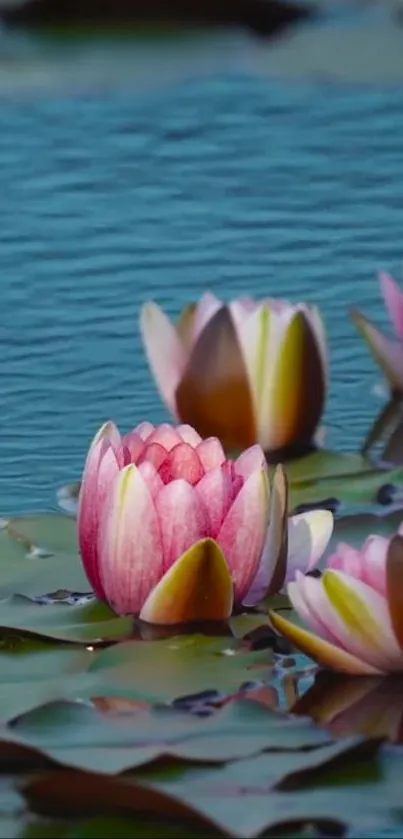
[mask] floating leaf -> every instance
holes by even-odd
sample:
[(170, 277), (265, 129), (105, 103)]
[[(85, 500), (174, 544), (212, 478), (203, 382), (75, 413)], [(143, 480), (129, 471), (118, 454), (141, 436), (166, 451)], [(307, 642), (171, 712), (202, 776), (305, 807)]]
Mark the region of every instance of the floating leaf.
[(6, 600), (0, 602), (0, 633), (7, 634), (14, 633), (88, 645), (130, 637), (133, 631), (133, 620), (129, 617), (117, 617), (106, 604), (96, 601), (82, 605), (71, 605), (61, 602), (54, 605), (41, 605), (25, 597), (17, 595)]
[(330, 736), (310, 721), (282, 716), (256, 703), (239, 701), (231, 703), (207, 719), (166, 708), (141, 711), (109, 719), (95, 708), (80, 704), (57, 703), (42, 707), (14, 720), (12, 727), (0, 732), (0, 759), (4, 750), (8, 756), (10, 743), (21, 748), (22, 753), (34, 751), (64, 766), (113, 775), (153, 761), (160, 757), (174, 757), (182, 760), (213, 763), (220, 763), (253, 755), (267, 749), (274, 749), (277, 755), (273, 765), (281, 766), (277, 751), (290, 750), (293, 759), (295, 749), (322, 746), (330, 741)]
[(19, 594), (35, 597), (59, 590), (82, 592), (90, 592), (91, 588), (85, 575), (78, 551), (75, 522), (65, 516), (51, 514), (2, 520), (2, 527), (0, 531), (0, 597), (6, 597), (11, 594)]
[[(219, 768), (168, 764), (151, 766), (130, 775), (110, 777), (96, 773), (61, 770), (40, 775), (24, 784), (23, 789), (31, 804), (42, 811), (49, 807), (65, 813), (107, 814), (144, 812), (168, 820), (178, 818), (189, 824), (190, 834), (193, 826), (203, 829), (203, 835), (209, 835), (212, 829), (227, 837), (257, 837), (269, 829), (278, 836), (282, 828), (299, 827), (306, 823), (332, 827), (340, 834), (350, 828), (375, 830), (398, 820), (401, 795), (401, 765), (394, 756), (378, 757), (379, 741), (366, 741), (361, 738), (350, 738), (343, 742), (332, 743), (315, 749), (263, 754), (253, 758), (231, 762)], [(289, 784), (288, 792), (276, 789)]]
[(207, 690), (214, 690), (226, 693), (236, 693), (244, 682), (251, 679), (261, 679), (267, 681), (271, 673), (270, 656), (267, 650), (260, 652), (247, 652), (235, 639), (221, 638), (211, 638), (200, 635), (192, 635), (151, 642), (128, 641), (99, 651), (94, 658), (90, 671), (97, 679), (93, 696), (119, 696), (136, 699), (144, 699), (150, 702), (171, 702), (179, 697)]

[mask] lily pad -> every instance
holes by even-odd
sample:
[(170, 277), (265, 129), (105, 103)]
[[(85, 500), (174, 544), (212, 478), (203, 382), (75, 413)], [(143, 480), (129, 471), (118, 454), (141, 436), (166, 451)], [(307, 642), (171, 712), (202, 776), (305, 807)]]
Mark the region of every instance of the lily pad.
[(117, 617), (106, 604), (96, 601), (83, 605), (68, 605), (62, 602), (52, 605), (42, 605), (22, 596), (17, 595), (0, 602), (0, 632), (4, 635), (12, 633), (45, 638), (61, 641), (89, 645), (99, 644), (106, 641), (119, 640), (132, 635), (133, 623), (131, 618)]
[(151, 766), (130, 775), (110, 777), (96, 773), (61, 770), (40, 775), (23, 785), (24, 792), (33, 807), (58, 807), (60, 812), (95, 813), (151, 813), (166, 820), (181, 818), (191, 826), (198, 826), (209, 836), (212, 829), (227, 837), (257, 837), (270, 829), (278, 836), (282, 828), (298, 827), (305, 823), (331, 826), (338, 836), (352, 826), (361, 830), (378, 828), (398, 822), (401, 793), (401, 764), (393, 758), (389, 761), (378, 757), (379, 741), (350, 738), (344, 741), (308, 750), (262, 754), (257, 757), (230, 762), (219, 768), (168, 764)]
[(210, 638), (203, 635), (192, 635), (151, 642), (127, 641), (99, 651), (95, 656), (89, 671), (98, 678), (94, 682), (93, 696), (121, 697), (146, 700), (152, 703), (171, 702), (179, 697), (207, 690), (213, 690), (226, 693), (236, 693), (245, 681), (259, 679), (267, 681), (271, 674), (270, 653), (266, 650), (259, 652), (250, 652), (242, 648), (242, 644), (234, 639), (224, 638)]
[(63, 515), (48, 514), (2, 520), (0, 532), (0, 597), (6, 597), (13, 594), (20, 594), (35, 597), (60, 590), (78, 592), (90, 592), (91, 588), (84, 572), (78, 550), (75, 521)]
[(42, 707), (14, 720), (12, 727), (0, 732), (0, 758), (3, 750), (7, 755), (10, 743), (21, 748), (21, 753), (35, 751), (41, 758), (46, 757), (64, 766), (111, 775), (120, 773), (163, 757), (173, 757), (186, 761), (222, 763), (256, 754), (268, 749), (276, 751), (276, 777), (281, 766), (282, 754), (286, 749), (288, 762), (295, 760), (294, 750), (323, 746), (331, 741), (330, 736), (310, 721), (280, 715), (256, 703), (239, 701), (230, 703), (207, 719), (166, 708), (139, 711), (113, 718), (107, 718), (95, 708), (75, 703), (56, 703)]

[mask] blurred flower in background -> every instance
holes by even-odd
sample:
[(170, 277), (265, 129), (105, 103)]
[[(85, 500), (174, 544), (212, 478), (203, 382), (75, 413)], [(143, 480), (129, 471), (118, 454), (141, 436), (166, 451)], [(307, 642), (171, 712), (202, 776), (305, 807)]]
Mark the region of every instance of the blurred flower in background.
[(268, 298), (261, 301), (246, 297), (224, 304), (212, 294), (206, 293), (197, 304), (187, 306), (175, 326), (158, 305), (152, 302), (145, 304), (141, 316), (141, 331), (149, 363), (161, 395), (173, 416), (194, 426), (203, 437), (218, 436), (227, 451), (240, 450), (258, 442), (267, 454), (312, 443), (324, 408), (328, 386), (328, 352), (324, 325), (318, 307), (300, 303), (294, 306), (285, 301)]
[(379, 276), (380, 285), (386, 307), (395, 332), (395, 338), (388, 338), (363, 315), (355, 308), (352, 313), (352, 318), (368, 346), (375, 360), (380, 366), (386, 378), (392, 392), (403, 393), (403, 291), (394, 279), (387, 273), (381, 272)]

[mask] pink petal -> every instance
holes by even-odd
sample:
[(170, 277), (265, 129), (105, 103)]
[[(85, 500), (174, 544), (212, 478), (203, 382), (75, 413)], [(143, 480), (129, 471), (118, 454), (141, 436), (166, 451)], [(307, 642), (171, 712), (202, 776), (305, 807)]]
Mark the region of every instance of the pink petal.
[(182, 442), (182, 438), (177, 429), (168, 423), (164, 423), (156, 427), (147, 439), (147, 446), (156, 443), (162, 446), (168, 452), (175, 446)]
[(186, 354), (184, 346), (173, 324), (160, 307), (151, 301), (143, 306), (140, 318), (140, 328), (146, 353), (151, 370), (162, 398), (173, 415), (176, 416), (175, 394), (186, 365)]
[(214, 539), (217, 535), (233, 501), (232, 482), (231, 478), (228, 472), (225, 468), (219, 466), (207, 472), (197, 485), (196, 491), (198, 495), (202, 500), (208, 512), (210, 525), (210, 534)]
[(144, 461), (137, 467), (147, 485), (153, 499), (154, 501), (157, 495), (164, 486), (163, 482), (154, 465), (149, 461)]
[(260, 445), (256, 444), (243, 451), (239, 457), (235, 460), (234, 467), (237, 474), (246, 479), (257, 469), (267, 468), (266, 463), (266, 459), (263, 450)]
[(223, 305), (221, 301), (213, 294), (207, 291), (200, 299), (195, 310), (192, 340), (192, 345), (194, 345), (201, 332), (209, 321)]
[(268, 523), (268, 507), (269, 499), (268, 482), (266, 470), (257, 470), (248, 479), (243, 486), (232, 505), (217, 536), (216, 542), (221, 546), (230, 568), (234, 583), (235, 601), (241, 602), (248, 591), (257, 572), (266, 534)]
[(128, 434), (123, 438), (123, 442), (129, 451), (130, 455), (130, 462), (137, 464), (145, 446), (145, 442), (138, 432), (139, 431), (134, 430)]
[[(320, 589), (317, 601), (319, 612), (328, 629), (334, 636), (340, 646), (375, 667), (385, 670), (392, 669), (397, 662), (403, 663), (403, 658), (392, 629), (387, 600), (376, 591), (361, 581), (347, 576), (341, 571), (327, 570), (319, 581)], [(336, 601), (333, 591), (334, 586), (338, 587), (338, 579), (342, 588), (343, 596), (339, 590)], [(351, 602), (348, 593), (351, 592)]]
[(386, 565), (389, 542), (386, 538), (374, 535), (367, 539), (363, 549), (364, 553), (363, 575), (361, 579), (381, 594), (386, 597), (387, 590), (386, 569)]
[(295, 580), (287, 585), (287, 592), (292, 605), (298, 614), (312, 631), (316, 633), (323, 639), (333, 644), (340, 645), (337, 635), (333, 633), (327, 625), (326, 621), (321, 614), (321, 603), (323, 605), (323, 593), (321, 580), (306, 576), (297, 570), (295, 576)]
[(152, 463), (157, 470), (158, 470), (161, 465), (167, 457), (168, 454), (165, 448), (159, 443), (154, 442), (150, 444), (146, 443), (140, 456), (138, 460), (138, 465), (146, 461)]
[(159, 473), (165, 485), (176, 479), (182, 479), (193, 485), (197, 484), (204, 475), (204, 470), (196, 450), (186, 443), (180, 443), (169, 452), (159, 468)]
[(367, 540), (361, 552), (347, 544), (339, 543), (335, 553), (327, 559), (327, 568), (341, 571), (348, 576), (366, 583), (371, 586), (381, 594), (386, 596), (386, 562), (387, 550), (389, 542), (384, 537), (376, 536), (370, 536)]
[(359, 312), (356, 310), (352, 312), (353, 320), (366, 341), (375, 360), (380, 366), (391, 388), (399, 391), (403, 391), (403, 346), (401, 342), (396, 340), (390, 340)]
[(196, 450), (205, 471), (221, 466), (226, 460), (224, 451), (221, 442), (215, 437), (209, 437), (204, 440), (197, 446)]
[(144, 421), (137, 426), (133, 431), (139, 435), (145, 442), (154, 431), (154, 425), (148, 421)]
[(176, 429), (177, 432), (180, 436), (183, 442), (187, 443), (195, 449), (202, 441), (202, 439), (196, 430), (190, 425), (185, 423), (177, 426)]
[(78, 505), (77, 520), (78, 535), (80, 551), (85, 571), (91, 585), (97, 596), (101, 599), (106, 599), (100, 577), (98, 563), (98, 535), (100, 516), (109, 487), (114, 478), (120, 472), (112, 446), (107, 438), (101, 438), (90, 449), (85, 466), (81, 486)]
[(251, 586), (243, 600), (245, 606), (254, 606), (270, 595), (282, 589), (285, 580), (287, 563), (287, 545), (288, 535), (287, 524), (288, 502), (288, 483), (284, 469), (279, 463), (275, 470), (269, 496), (269, 522), (257, 571)]
[(163, 488), (156, 497), (155, 503), (159, 519), (163, 546), (163, 567), (164, 573), (170, 568), (172, 564), (196, 542), (209, 535), (209, 524), (207, 511), (202, 500), (192, 486), (184, 480), (174, 480)]
[(288, 521), (288, 546), (286, 582), (293, 580), (297, 570), (307, 573), (315, 567), (323, 555), (328, 545), (333, 532), (334, 522), (331, 511), (318, 509), (292, 516)]
[(162, 574), (163, 555), (161, 534), (157, 513), (148, 488), (139, 470), (131, 464), (121, 471), (115, 478), (106, 498), (98, 542), (100, 575), (105, 594), (112, 608), (119, 614), (139, 614), (143, 604), (152, 590), (157, 584)]
[(379, 278), (384, 299), (390, 318), (394, 326), (397, 336), (403, 341), (403, 293), (396, 281), (395, 281), (391, 275), (385, 272), (380, 272)]

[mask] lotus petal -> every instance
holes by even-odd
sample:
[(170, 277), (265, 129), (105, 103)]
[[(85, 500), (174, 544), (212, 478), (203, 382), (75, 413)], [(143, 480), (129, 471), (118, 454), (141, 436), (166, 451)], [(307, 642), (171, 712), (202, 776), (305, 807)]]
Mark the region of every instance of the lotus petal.
[(375, 360), (381, 367), (387, 379), (392, 390), (403, 391), (403, 345), (399, 342), (390, 340), (385, 336), (368, 320), (359, 311), (355, 310), (352, 313), (352, 318), (360, 332), (366, 341)]
[(124, 446), (128, 449), (130, 456), (130, 462), (137, 463), (145, 447), (145, 442), (138, 432), (135, 430), (128, 434), (123, 438), (123, 442)]
[(259, 444), (255, 444), (242, 452), (234, 462), (234, 467), (236, 474), (240, 476), (244, 479), (247, 479), (252, 473), (258, 469), (266, 468), (266, 459), (263, 450)]
[(403, 538), (399, 533), (391, 540), (387, 554), (386, 566), (387, 584), (387, 599), (394, 633), (402, 651), (403, 649)]
[(318, 509), (295, 515), (288, 519), (288, 548), (286, 582), (293, 580), (297, 570), (306, 573), (315, 567), (323, 555), (331, 538), (334, 526), (333, 514), (329, 511)]
[(204, 440), (198, 445), (196, 450), (205, 471), (221, 466), (226, 460), (224, 451), (221, 442), (215, 437), (209, 437)]
[(190, 303), (183, 308), (176, 323), (176, 330), (185, 350), (188, 355), (194, 342), (194, 323), (197, 306), (197, 303)]
[(210, 535), (216, 538), (218, 533), (234, 499), (232, 489), (232, 481), (227, 469), (219, 466), (207, 472), (197, 486), (196, 490), (199, 497), (202, 501), (208, 513), (209, 519)]
[(249, 383), (241, 350), (231, 316), (227, 307), (223, 305), (207, 323), (195, 344), (176, 392), (176, 402), (178, 413), (182, 420), (191, 423), (204, 438), (215, 436), (219, 438), (226, 449), (230, 451), (237, 448), (246, 448), (256, 441), (256, 424)]
[(159, 473), (164, 483), (167, 484), (172, 481), (182, 478), (190, 484), (195, 485), (200, 481), (204, 474), (204, 470), (200, 459), (195, 449), (188, 444), (181, 442), (169, 451), (169, 452), (159, 468)]
[(270, 498), (269, 524), (258, 569), (257, 573), (243, 603), (248, 606), (256, 605), (271, 594), (279, 591), (282, 587), (285, 579), (287, 564), (287, 524), (288, 490), (286, 474), (282, 466), (278, 465), (275, 470)]
[(106, 599), (100, 577), (98, 563), (98, 534), (100, 518), (109, 483), (120, 470), (107, 431), (103, 435), (97, 435), (95, 442), (90, 448), (86, 461), (79, 495), (77, 515), (78, 536), (80, 551), (85, 571), (89, 581), (96, 595), (101, 599)]
[(202, 331), (214, 315), (222, 308), (223, 304), (215, 295), (210, 292), (206, 292), (200, 299), (196, 307), (193, 325), (193, 334), (192, 339), (194, 344)]
[(315, 335), (305, 314), (298, 310), (289, 324), (279, 350), (272, 376), (271, 403), (271, 420), (268, 443), (268, 449), (280, 448), (294, 444), (311, 441), (319, 422), (324, 406), (326, 391), (325, 376), (321, 353)]
[(183, 442), (187, 443), (195, 448), (202, 443), (202, 439), (198, 433), (193, 427), (188, 424), (181, 424), (176, 427), (176, 430)]
[(340, 571), (326, 570), (319, 582), (319, 588), (325, 593), (327, 600), (321, 609), (321, 614), (327, 625), (337, 638), (340, 645), (374, 666), (386, 671), (403, 669), (403, 657), (393, 631), (387, 601), (382, 595), (360, 580), (352, 580)]
[(146, 461), (153, 464), (156, 470), (158, 470), (165, 460), (168, 454), (166, 449), (159, 443), (155, 442), (150, 444), (147, 441), (144, 446), (143, 450), (137, 461), (137, 466)]
[(207, 538), (196, 543), (174, 563), (145, 602), (140, 614), (141, 619), (150, 623), (170, 625), (202, 621), (225, 621), (231, 616), (233, 602), (233, 586), (227, 563), (221, 550), (214, 540)]
[(159, 492), (164, 488), (164, 484), (158, 472), (152, 462), (147, 460), (138, 465), (138, 469), (146, 483), (154, 501)]
[(294, 624), (275, 612), (270, 610), (269, 616), (274, 629), (290, 641), (299, 650), (315, 660), (324, 667), (349, 674), (362, 675), (378, 674), (382, 672), (354, 655), (324, 640), (310, 632)]
[(162, 398), (173, 415), (176, 416), (175, 392), (186, 365), (186, 352), (175, 327), (159, 306), (151, 302), (143, 306), (140, 319), (140, 327), (148, 361)]
[(105, 502), (98, 544), (100, 578), (108, 601), (113, 609), (119, 614), (138, 614), (144, 602), (161, 577), (163, 569), (163, 548), (160, 527), (157, 512), (148, 487), (138, 468), (132, 464), (120, 471), (111, 486)]
[(153, 432), (155, 427), (150, 421), (144, 421), (138, 425), (134, 430), (144, 441), (148, 440), (148, 439)]
[(179, 432), (178, 427), (173, 426), (168, 423), (163, 423), (156, 427), (146, 440), (148, 446), (155, 444), (161, 445), (167, 452), (179, 444), (183, 442), (181, 435)]
[(173, 563), (195, 543), (209, 535), (209, 518), (203, 502), (195, 489), (185, 480), (175, 480), (165, 486), (158, 494), (155, 501), (161, 529), (164, 559), (163, 568), (164, 573), (171, 567)]
[(384, 299), (390, 318), (394, 326), (397, 335), (403, 342), (403, 293), (399, 286), (392, 276), (385, 272), (380, 272), (379, 278)]
[(266, 469), (261, 469), (254, 472), (246, 481), (236, 497), (221, 527), (217, 537), (217, 542), (221, 546), (230, 568), (234, 584), (235, 601), (242, 602), (248, 591), (257, 572), (267, 530), (268, 520), (269, 490)]

